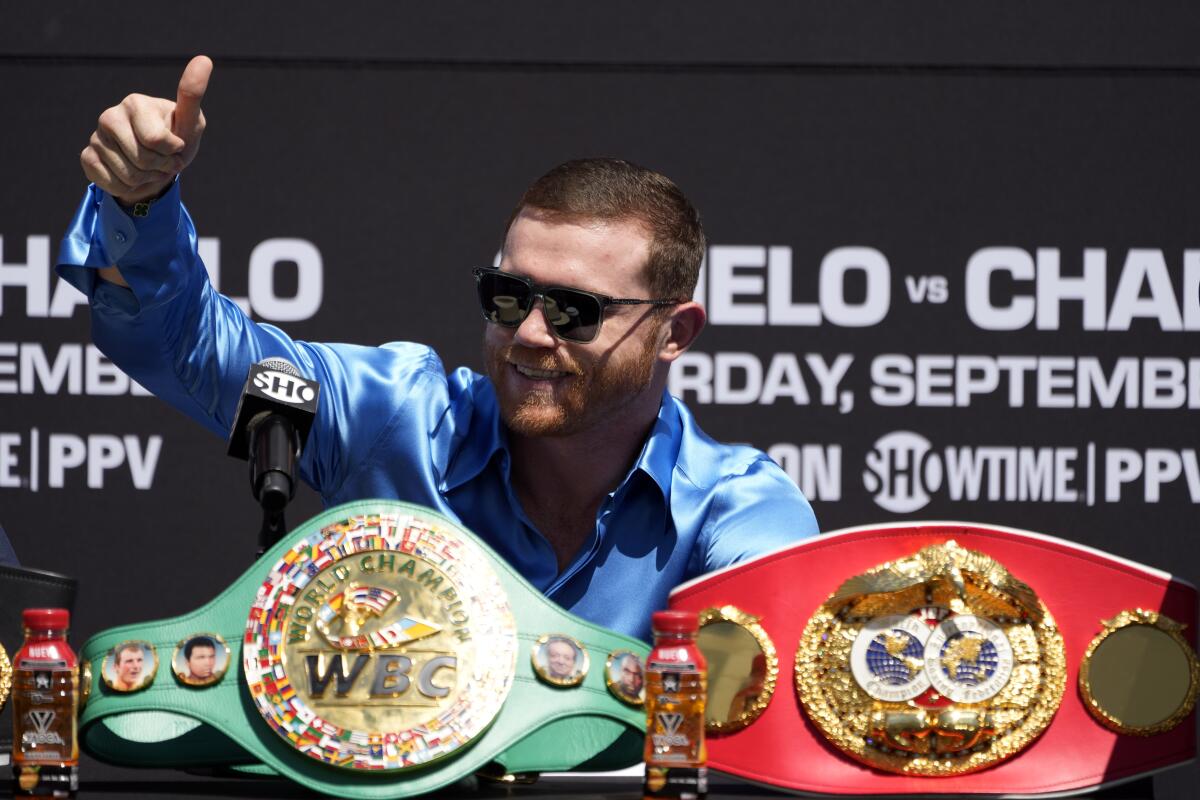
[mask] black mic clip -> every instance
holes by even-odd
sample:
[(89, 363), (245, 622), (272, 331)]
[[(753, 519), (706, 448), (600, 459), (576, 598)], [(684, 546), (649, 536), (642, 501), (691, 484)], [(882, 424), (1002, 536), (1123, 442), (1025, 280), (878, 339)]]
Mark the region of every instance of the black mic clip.
[(295, 495), (295, 468), (300, 452), (299, 436), (291, 419), (282, 414), (264, 411), (254, 417), (249, 424), (249, 438), (252, 443), (249, 458), (250, 479), (252, 492), (265, 511), (282, 511)]

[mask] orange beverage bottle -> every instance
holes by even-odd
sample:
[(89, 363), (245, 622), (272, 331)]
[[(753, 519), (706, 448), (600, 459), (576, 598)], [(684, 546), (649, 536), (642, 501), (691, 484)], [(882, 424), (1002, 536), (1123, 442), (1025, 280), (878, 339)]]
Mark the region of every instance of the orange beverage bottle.
[(646, 673), (645, 705), (647, 713), (647, 732), (644, 758), (646, 766), (643, 795), (646, 799), (671, 798), (678, 800), (699, 800), (707, 795), (707, 778), (705, 740), (706, 662), (695, 641), (699, 620), (695, 613), (679, 611), (659, 611), (652, 616), (655, 645), (647, 660)]
[(64, 609), (28, 609), (23, 612), (25, 641), (13, 660), (14, 684), (12, 693), (14, 734), (13, 741), (14, 796), (36, 796), (69, 797), (78, 789), (78, 749), (77, 736), (78, 660), (66, 640), (70, 612)]

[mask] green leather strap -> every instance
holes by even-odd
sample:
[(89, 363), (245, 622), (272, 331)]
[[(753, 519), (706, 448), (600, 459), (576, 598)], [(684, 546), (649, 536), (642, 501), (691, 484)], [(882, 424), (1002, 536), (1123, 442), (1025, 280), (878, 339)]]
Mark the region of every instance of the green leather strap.
[[(392, 501), (360, 501), (331, 509), (298, 527), (210, 603), (181, 617), (109, 629), (84, 644), (81, 657), (93, 663), (90, 696), (79, 723), (83, 747), (98, 759), (123, 765), (172, 767), (264, 765), (314, 790), (350, 797), (375, 798), (400, 797), (435, 790), (496, 761), (511, 772), (618, 768), (640, 762), (645, 712), (617, 700), (605, 685), (605, 660), (613, 650), (630, 650), (644, 657), (646, 645), (571, 615), (548, 600), (482, 543), (451, 521), (426, 508)], [(298, 540), (348, 518), (383, 513), (414, 514), (464, 534), (487, 556), (507, 597), (517, 623), (518, 643), (515, 675), (506, 701), (488, 729), (468, 745), (429, 765), (378, 774), (325, 765), (296, 751), (262, 717), (247, 687), (242, 650), (248, 615), (265, 575)], [(170, 659), (179, 641), (203, 632), (219, 633), (232, 650), (229, 672), (214, 686), (199, 688), (182, 685), (171, 672)], [(540, 634), (563, 633), (576, 638), (588, 651), (590, 667), (580, 686), (566, 688), (551, 686), (536, 677), (530, 652)], [(127, 639), (153, 643), (161, 663), (149, 687), (133, 693), (114, 692), (103, 681), (101, 663), (114, 646)]]

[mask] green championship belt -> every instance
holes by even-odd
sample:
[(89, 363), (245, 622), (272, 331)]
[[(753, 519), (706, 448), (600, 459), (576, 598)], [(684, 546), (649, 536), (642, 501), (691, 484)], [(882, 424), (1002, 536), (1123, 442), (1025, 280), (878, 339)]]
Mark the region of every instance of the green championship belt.
[[(646, 645), (571, 615), (543, 597), (496, 554), (460, 526), (428, 508), (392, 501), (362, 501), (333, 508), (298, 527), (208, 605), (176, 618), (114, 628), (91, 637), (81, 652), (92, 674), (85, 689), (89, 696), (80, 720), (80, 743), (96, 758), (115, 764), (163, 767), (231, 766), (281, 774), (316, 791), (356, 798), (393, 798), (431, 791), (482, 769), (490, 773), (621, 768), (640, 761), (644, 732), (641, 668)], [(636, 666), (634, 678), (620, 683), (621, 667)]]

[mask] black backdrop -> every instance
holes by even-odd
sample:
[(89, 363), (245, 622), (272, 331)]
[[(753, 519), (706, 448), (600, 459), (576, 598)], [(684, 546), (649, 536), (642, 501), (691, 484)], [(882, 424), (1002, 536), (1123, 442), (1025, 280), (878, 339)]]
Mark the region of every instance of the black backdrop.
[[(299, 338), (373, 343), (405, 338), (433, 344), (448, 366), (477, 365), (481, 330), (467, 270), (493, 260), (505, 217), (526, 184), (558, 161), (586, 155), (620, 155), (671, 175), (702, 211), (712, 244), (703, 290), (711, 325), (672, 383), (713, 436), (767, 448), (808, 492), (824, 530), (892, 519), (968, 519), (1053, 533), (1196, 580), (1200, 379), (1200, 240), (1195, 233), (1200, 16), (1183, 4), (760, 4), (729, 10), (710, 3), (577, 5), (519, 3), (402, 8), (382, 3), (304, 11), (286, 3), (204, 4), (204, 10), (92, 3), (10, 4), (0, 11), (0, 99), (6, 190), (0, 198), (0, 518), (24, 563), (82, 577), (75, 638), (118, 623), (184, 612), (209, 598), (249, 565), (258, 523), (242, 463), (225, 458), (223, 443), (129, 386), (89, 349), (88, 313), (52, 275), (54, 253), (85, 184), (76, 161), (99, 112), (132, 91), (170, 96), (190, 54), (208, 52), (217, 65), (204, 106), (210, 128), (182, 189), (222, 289)], [(289, 514), (294, 524), (320, 508), (307, 491)], [(1182, 791), (1182, 777), (1169, 777), (1159, 791)]]

